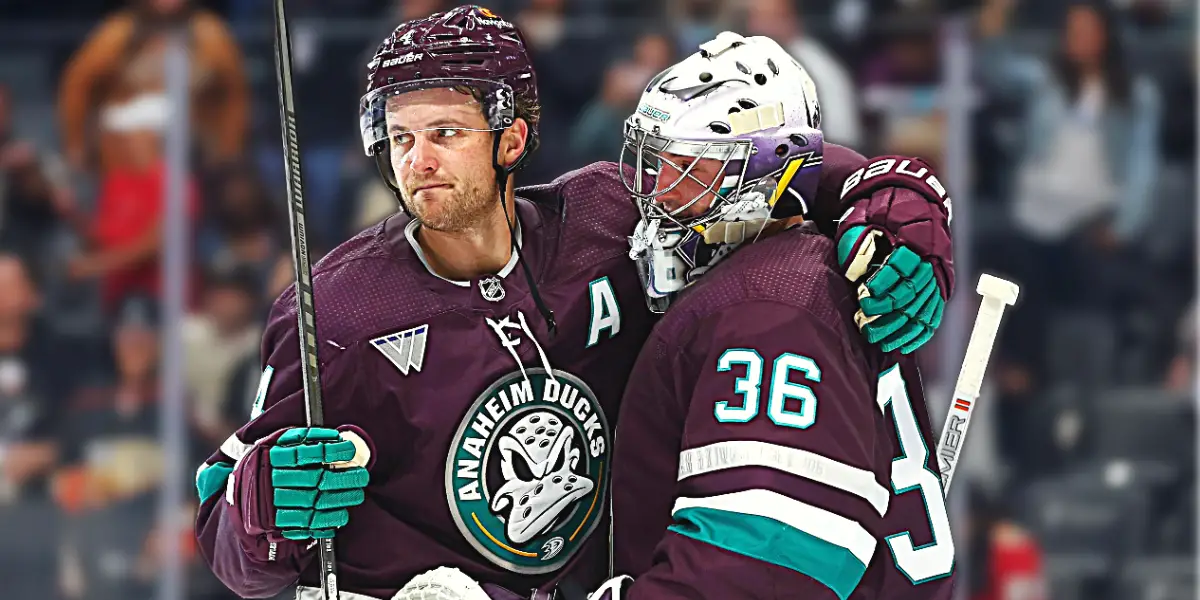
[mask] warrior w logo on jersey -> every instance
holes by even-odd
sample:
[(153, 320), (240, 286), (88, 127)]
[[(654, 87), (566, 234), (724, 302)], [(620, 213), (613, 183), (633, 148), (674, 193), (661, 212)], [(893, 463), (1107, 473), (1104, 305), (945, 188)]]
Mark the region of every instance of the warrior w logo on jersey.
[(446, 490), (451, 512), (459, 528), (470, 543), (491, 562), (517, 573), (532, 574), (551, 572), (562, 567), (582, 545), (599, 521), (608, 477), (611, 431), (593, 392), (582, 380), (558, 370), (551, 379), (542, 368), (510, 373), (489, 387), (468, 410), (453, 440), (446, 466)]

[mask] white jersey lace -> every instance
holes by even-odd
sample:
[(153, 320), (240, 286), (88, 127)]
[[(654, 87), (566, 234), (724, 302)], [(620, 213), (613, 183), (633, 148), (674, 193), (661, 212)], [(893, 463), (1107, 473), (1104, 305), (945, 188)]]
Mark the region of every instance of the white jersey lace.
[(517, 310), (517, 317), (518, 323), (514, 323), (511, 317), (506, 316), (497, 321), (489, 317), (486, 321), (516, 362), (525, 380), (529, 381), (525, 368), (517, 352), (516, 348), (522, 341), (519, 333), (510, 338), (506, 330), (515, 329), (519, 332), (523, 332), (528, 339), (534, 344), (542, 366), (548, 376), (553, 377), (553, 371), (547, 356), (529, 327), (523, 312)]

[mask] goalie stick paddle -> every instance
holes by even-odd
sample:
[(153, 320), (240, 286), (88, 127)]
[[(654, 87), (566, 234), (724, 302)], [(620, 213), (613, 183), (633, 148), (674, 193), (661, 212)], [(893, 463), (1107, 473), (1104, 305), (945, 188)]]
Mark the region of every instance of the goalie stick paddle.
[(1019, 292), (1017, 284), (986, 274), (982, 274), (976, 290), (983, 298), (970, 337), (955, 387), (954, 396), (941, 432), (936, 453), (940, 465), (943, 493), (948, 494), (949, 487), (958, 462), (969, 423), (998, 331), (1005, 307), (1015, 302)]
[[(278, 86), (282, 137), (290, 224), (290, 234), (296, 285), (298, 331), (301, 348), (301, 364), (307, 426), (318, 427), (323, 425), (323, 406), (318, 368), (316, 324), (311, 280), (312, 276), (306, 237), (304, 201), (292, 82), (290, 41), (283, 0), (274, 0), (276, 73)], [(338, 599), (334, 539), (330, 538), (317, 540), (319, 548), (320, 586), (326, 600)]]

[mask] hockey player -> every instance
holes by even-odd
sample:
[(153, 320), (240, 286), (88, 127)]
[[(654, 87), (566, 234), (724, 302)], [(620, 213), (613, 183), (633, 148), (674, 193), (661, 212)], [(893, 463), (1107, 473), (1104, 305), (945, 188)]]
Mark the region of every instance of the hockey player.
[[(635, 190), (642, 214), (634, 244), (646, 272), (658, 272), (657, 264), (679, 254), (710, 257), (693, 265), (691, 286), (668, 297), (670, 308), (655, 326), (631, 374), (615, 434), (612, 513), (616, 572), (634, 576), (611, 580), (595, 597), (610, 600), (775, 600), (949, 600), (953, 583), (954, 551), (920, 379), (914, 359), (899, 352), (886, 353), (858, 335), (856, 290), (842, 274), (841, 248), (809, 226), (771, 219), (779, 181), (799, 161), (793, 189), (804, 199), (814, 198), (822, 145), (817, 100), (806, 72), (769, 38), (724, 34), (662, 75), (680, 88), (710, 86), (687, 98), (650, 88), (641, 100), (671, 117), (647, 123), (641, 110), (626, 122), (626, 151), (654, 170), (653, 187)], [(746, 72), (774, 63), (782, 73), (762, 85)], [(891, 168), (924, 179), (929, 170), (917, 161), (902, 161)], [(919, 310), (934, 310), (933, 288), (917, 290)], [(705, 252), (683, 247), (698, 229), (705, 232)], [(789, 144), (798, 138), (808, 142), (798, 149)], [(944, 222), (911, 226), (945, 228)], [(650, 297), (663, 297), (651, 284)]]
[[(513, 191), (512, 175), (537, 144), (537, 84), (520, 34), (511, 23), (480, 7), (467, 6), (403, 24), (383, 42), (369, 66), (369, 87), (362, 103), (361, 129), (365, 146), (405, 210), (335, 249), (314, 267), (313, 279), (325, 420), (331, 428), (306, 428), (294, 290), (284, 291), (272, 310), (263, 341), (263, 373), (251, 420), (226, 441), (198, 472), (197, 535), (202, 554), (217, 576), (243, 598), (270, 597), (299, 582), (301, 598), (318, 596), (315, 540), (337, 534), (338, 576), (343, 598), (390, 598), (414, 575), (448, 564), (483, 582), (493, 598), (529, 597), (531, 590), (586, 593), (607, 576), (607, 535), (590, 535), (606, 523), (613, 421), (631, 367), (654, 322), (627, 241), (639, 217), (615, 163), (594, 164), (544, 185)], [(863, 180), (841, 198), (844, 179), (867, 162), (849, 149), (826, 148), (821, 189), (808, 201), (809, 215), (834, 235), (837, 218), (853, 205), (850, 221), (882, 234), (856, 236), (856, 249), (877, 238), (904, 242), (894, 207), (944, 222), (937, 197), (886, 173)], [(922, 260), (950, 273), (948, 244), (908, 243)], [(937, 325), (902, 316), (898, 329), (922, 332)]]

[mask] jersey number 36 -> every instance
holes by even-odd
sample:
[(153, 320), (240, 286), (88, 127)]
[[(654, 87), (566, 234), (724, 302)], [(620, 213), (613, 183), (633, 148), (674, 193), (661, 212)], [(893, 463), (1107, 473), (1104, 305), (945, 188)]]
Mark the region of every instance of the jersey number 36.
[[(919, 492), (925, 506), (933, 541), (919, 547), (914, 545), (910, 532), (902, 532), (886, 538), (897, 568), (915, 584), (939, 579), (950, 574), (954, 566), (954, 549), (946, 504), (938, 474), (928, 467), (929, 449), (921, 433), (899, 364), (880, 374), (877, 387), (877, 404), (884, 413), (890, 412), (896, 428), (901, 454), (892, 461), (890, 478), (894, 495)], [(812, 358), (785, 352), (774, 359), (768, 388), (767, 415), (777, 426), (805, 429), (817, 423), (818, 398), (810, 386), (790, 381), (791, 370), (798, 371), (808, 383), (821, 383), (821, 369)], [(741, 396), (740, 407), (723, 400), (715, 403), (714, 414), (717, 421), (724, 423), (745, 423), (755, 418), (760, 410), (765, 360), (756, 350), (742, 348), (725, 350), (717, 362), (718, 373), (744, 366), (745, 374), (735, 380), (734, 391)], [(788, 400), (798, 401), (798, 407), (789, 410)]]

